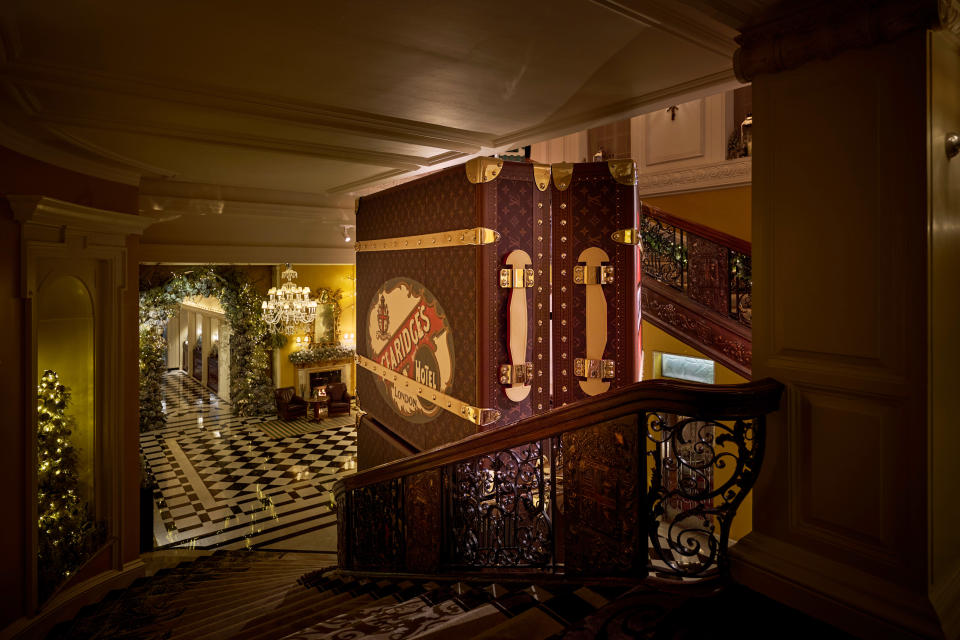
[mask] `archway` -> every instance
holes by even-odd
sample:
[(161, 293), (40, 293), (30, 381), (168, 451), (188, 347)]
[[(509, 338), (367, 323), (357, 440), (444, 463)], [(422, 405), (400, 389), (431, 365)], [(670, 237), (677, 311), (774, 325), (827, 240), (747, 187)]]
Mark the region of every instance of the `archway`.
[(273, 411), (273, 387), (270, 375), (270, 349), (282, 343), (283, 338), (270, 330), (261, 317), (261, 299), (244, 272), (236, 268), (212, 265), (173, 275), (165, 284), (140, 291), (140, 431), (147, 431), (163, 427), (166, 421), (161, 402), (162, 377), (166, 369), (168, 348), (163, 329), (185, 299), (195, 297), (210, 297), (218, 299), (223, 309), (224, 317), (230, 328), (229, 347), (230, 397), (234, 414), (240, 416), (264, 415)]

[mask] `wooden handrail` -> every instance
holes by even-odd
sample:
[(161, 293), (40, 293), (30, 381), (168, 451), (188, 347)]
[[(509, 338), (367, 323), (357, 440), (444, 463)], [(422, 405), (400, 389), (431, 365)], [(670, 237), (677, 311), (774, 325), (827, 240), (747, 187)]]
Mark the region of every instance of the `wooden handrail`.
[(653, 206), (641, 202), (641, 211), (642, 215), (652, 218), (701, 237), (745, 255), (751, 256), (751, 243), (747, 241), (717, 230), (673, 215)]
[(692, 417), (716, 420), (730, 420), (766, 414), (778, 409), (783, 386), (771, 377), (759, 381), (737, 385), (706, 385), (657, 379), (638, 383), (594, 397), (585, 399), (517, 423), (471, 436), (462, 440), (340, 479), (335, 485), (334, 494), (430, 470), (474, 456), (513, 447), (605, 421), (650, 410), (678, 413)]
[(778, 409), (783, 386), (771, 379), (739, 385), (708, 385), (660, 380), (642, 382), (559, 408), (550, 412), (339, 480), (335, 486), (338, 520), (338, 560), (342, 569), (426, 574), (480, 571), (487, 575), (524, 571), (641, 579), (652, 571), (678, 577), (703, 578), (727, 575), (729, 531), (737, 510), (757, 478), (763, 461), (766, 415)]

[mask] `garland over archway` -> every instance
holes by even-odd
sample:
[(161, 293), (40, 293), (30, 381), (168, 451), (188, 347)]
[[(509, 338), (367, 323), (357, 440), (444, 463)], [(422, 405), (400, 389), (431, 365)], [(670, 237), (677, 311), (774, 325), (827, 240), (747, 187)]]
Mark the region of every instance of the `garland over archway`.
[(234, 414), (240, 416), (266, 415), (274, 411), (273, 386), (270, 374), (270, 349), (283, 339), (269, 329), (261, 316), (261, 297), (243, 271), (232, 267), (207, 265), (192, 271), (176, 274), (165, 284), (140, 291), (140, 431), (146, 431), (163, 427), (166, 421), (161, 402), (161, 393), (166, 345), (163, 330), (167, 322), (176, 312), (184, 298), (192, 296), (209, 296), (218, 298), (230, 327), (230, 396)]

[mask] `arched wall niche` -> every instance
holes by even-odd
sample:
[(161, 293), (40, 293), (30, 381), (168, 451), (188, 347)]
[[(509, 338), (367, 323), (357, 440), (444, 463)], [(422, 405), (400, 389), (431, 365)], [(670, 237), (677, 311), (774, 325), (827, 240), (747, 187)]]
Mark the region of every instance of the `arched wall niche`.
[(125, 336), (136, 333), (136, 327), (124, 326), (128, 265), (128, 236), (141, 234), (155, 219), (91, 208), (40, 196), (6, 195), (16, 220), (20, 223), (21, 296), (24, 312), (23, 344), (26, 355), (22, 376), (33, 383), (24, 385), (25, 406), (30, 408), (24, 428), (25, 494), (22, 498), (26, 522), (37, 523), (37, 436), (36, 385), (44, 368), (55, 369), (73, 395), (67, 414), (77, 417), (78, 409), (84, 416), (77, 422), (86, 443), (76, 443), (85, 451), (96, 519), (103, 524), (106, 543), (46, 602), (39, 602), (37, 567), (38, 536), (36, 526), (26, 528), (23, 555), (26, 561), (25, 608), (36, 621), (56, 617), (58, 611), (70, 610), (91, 594), (128, 583), (143, 573), (143, 565), (128, 542), (135, 539), (137, 515), (129, 512), (137, 507), (124, 497), (138, 492), (139, 476), (129, 473), (128, 460), (136, 458), (136, 425), (124, 425)]
[(99, 462), (96, 455), (97, 449), (95, 350), (95, 324), (93, 294), (89, 283), (96, 284), (91, 279), (63, 274), (60, 269), (54, 269), (41, 283), (37, 292), (37, 364), (39, 373), (48, 368), (58, 373), (60, 382), (68, 388), (71, 394), (68, 415), (72, 420), (71, 441), (78, 454), (78, 467), (80, 486), (80, 497), (99, 515), (95, 489), (99, 484), (96, 479)]

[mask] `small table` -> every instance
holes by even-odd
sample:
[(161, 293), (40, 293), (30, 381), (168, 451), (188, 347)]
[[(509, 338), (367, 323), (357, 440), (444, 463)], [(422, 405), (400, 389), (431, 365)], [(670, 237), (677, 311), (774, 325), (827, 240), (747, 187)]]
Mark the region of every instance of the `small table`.
[(308, 406), (308, 412), (312, 412), (314, 421), (320, 423), (328, 414), (328, 399), (325, 397), (320, 397), (318, 398), (310, 398), (306, 399)]

